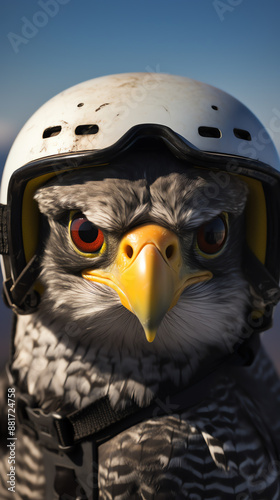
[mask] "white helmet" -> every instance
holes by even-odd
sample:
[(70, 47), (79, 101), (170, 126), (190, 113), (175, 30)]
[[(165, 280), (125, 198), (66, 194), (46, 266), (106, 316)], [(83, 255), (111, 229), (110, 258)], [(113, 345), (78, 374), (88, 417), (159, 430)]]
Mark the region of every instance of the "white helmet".
[[(249, 249), (249, 256), (244, 264), (244, 270), (256, 292), (267, 304), (274, 305), (279, 298), (280, 236), (279, 224), (280, 206), (280, 167), (278, 155), (270, 138), (257, 118), (239, 101), (217, 88), (183, 77), (152, 73), (134, 73), (101, 77), (77, 85), (57, 95), (40, 108), (29, 120), (16, 138), (6, 162), (1, 185), (0, 226), (0, 249), (4, 279), (4, 291), (8, 304), (19, 313), (29, 313), (36, 309), (40, 290), (35, 283), (39, 272), (40, 252), (39, 237), (40, 217), (38, 208), (33, 198), (35, 191), (52, 177), (66, 171), (88, 167), (104, 163), (126, 150), (138, 141), (145, 139), (162, 142), (179, 158), (213, 171), (213, 187), (220, 190), (225, 174), (239, 175), (248, 183), (250, 193), (247, 208), (247, 241)], [(270, 325), (272, 306), (261, 323), (261, 330)]]

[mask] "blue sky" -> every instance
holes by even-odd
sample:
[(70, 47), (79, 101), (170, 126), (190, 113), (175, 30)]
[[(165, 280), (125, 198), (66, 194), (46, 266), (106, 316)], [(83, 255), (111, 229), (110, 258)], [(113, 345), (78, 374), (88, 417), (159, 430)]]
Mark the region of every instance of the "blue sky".
[(279, 61), (280, 37), (280, 0), (140, 0), (98, 1), (80, 0), (13, 0), (1, 4), (0, 32), (1, 36), (0, 121), (0, 155), (5, 155), (16, 134), (32, 113), (49, 98), (66, 88), (84, 80), (107, 74), (135, 71), (157, 71), (188, 76), (219, 87), (243, 101), (269, 129), (276, 111), (279, 110), (279, 122), (278, 133), (274, 133), (275, 144), (280, 152), (280, 66)]
[[(275, 107), (280, 109), (280, 94), (279, 90), (280, 74), (279, 56), (280, 36), (279, 28), (280, 6), (278, 0), (147, 0), (120, 0), (116, 2), (112, 0), (44, 0), (30, 1), (14, 0), (1, 5), (1, 77), (0, 84), (1, 108), (0, 122), (6, 125), (0, 144), (5, 147), (4, 139), (11, 140), (27, 119), (39, 106), (59, 91), (81, 81), (106, 74), (130, 71), (144, 71), (151, 70), (184, 75), (215, 85), (233, 94), (247, 104), (268, 127)], [(11, 42), (12, 33), (26, 41)], [(280, 151), (280, 132), (275, 139)]]

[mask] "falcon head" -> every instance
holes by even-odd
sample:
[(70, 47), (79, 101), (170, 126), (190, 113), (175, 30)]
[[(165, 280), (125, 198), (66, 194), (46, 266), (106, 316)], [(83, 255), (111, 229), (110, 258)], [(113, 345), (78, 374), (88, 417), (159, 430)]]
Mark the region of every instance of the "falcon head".
[(63, 325), (71, 323), (80, 332), (79, 339), (86, 345), (93, 345), (108, 353), (115, 351), (139, 358), (152, 354), (161, 357), (172, 357), (194, 366), (210, 356), (212, 360), (231, 351), (242, 335), (242, 328), (249, 299), (249, 288), (242, 272), (242, 251), (244, 243), (244, 210), (247, 192), (246, 185), (237, 178), (227, 175), (226, 185), (218, 192), (212, 173), (178, 160), (165, 150), (156, 149), (126, 154), (111, 164), (70, 173), (52, 181), (37, 191), (35, 198), (47, 221), (48, 235), (45, 240), (40, 279), (44, 288), (41, 313), (47, 315), (52, 311), (53, 319)]
[[(5, 295), (9, 304), (20, 316), (15, 337), (15, 354), (11, 365), (19, 374), (20, 381), (44, 408), (60, 409), (69, 404), (78, 408), (108, 393), (112, 405), (122, 405), (127, 396), (144, 406), (157, 394), (189, 383), (200, 371), (207, 372), (257, 329), (254, 324), (247, 329), (248, 311), (256, 310), (260, 316), (259, 330), (270, 325), (275, 297), (278, 292), (280, 235), (279, 228), (279, 163), (275, 148), (269, 140), (256, 152), (251, 138), (258, 137), (261, 125), (251, 112), (237, 100), (218, 89), (183, 77), (135, 73), (97, 78), (68, 89), (52, 99), (34, 114), (16, 139), (5, 166), (1, 189), (0, 220), (0, 248), (5, 279)], [(253, 260), (244, 264), (244, 256), (249, 254)], [(40, 294), (40, 302), (33, 300)]]

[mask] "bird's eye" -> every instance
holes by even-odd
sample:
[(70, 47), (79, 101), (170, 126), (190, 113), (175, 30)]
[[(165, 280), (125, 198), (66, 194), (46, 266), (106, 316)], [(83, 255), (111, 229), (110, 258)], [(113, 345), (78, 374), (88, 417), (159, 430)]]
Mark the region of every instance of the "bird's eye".
[(101, 230), (86, 218), (86, 216), (80, 213), (75, 213), (70, 219), (69, 230), (72, 241), (79, 252), (86, 254), (92, 254), (96, 253), (100, 251), (104, 243), (104, 236)]
[(197, 246), (200, 251), (204, 254), (211, 256), (213, 256), (219, 252), (224, 246), (226, 242), (228, 233), (227, 222), (226, 214), (223, 214), (219, 216), (204, 224), (198, 229), (197, 234)]

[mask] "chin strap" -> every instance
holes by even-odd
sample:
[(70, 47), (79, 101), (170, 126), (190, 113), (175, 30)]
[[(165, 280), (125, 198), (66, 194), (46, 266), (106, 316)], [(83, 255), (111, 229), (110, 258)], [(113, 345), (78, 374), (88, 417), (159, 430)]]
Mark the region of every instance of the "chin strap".
[(17, 394), (17, 416), (20, 426), (42, 447), (46, 474), (46, 500), (59, 500), (70, 499), (93, 500), (98, 499), (98, 447), (121, 432), (147, 419), (169, 414), (179, 413), (198, 404), (209, 395), (211, 389), (224, 370), (231, 366), (235, 367), (250, 366), (260, 345), (259, 336), (255, 335), (211, 371), (201, 373), (188, 388), (177, 394), (168, 396), (165, 404), (158, 396), (148, 407), (142, 408), (132, 402), (130, 406), (122, 410), (114, 410), (111, 406), (108, 396), (103, 397), (99, 400), (80, 410), (75, 411), (67, 415), (62, 415), (55, 413), (46, 413), (36, 405), (34, 398), (27, 394)]
[(25, 267), (14, 283), (11, 277), (3, 283), (3, 290), (5, 299), (7, 304), (14, 312), (18, 312), (20, 314), (25, 314), (34, 313), (40, 302), (40, 295), (36, 290), (32, 290), (32, 288), (39, 275), (40, 269), (40, 260), (39, 255), (35, 254)]

